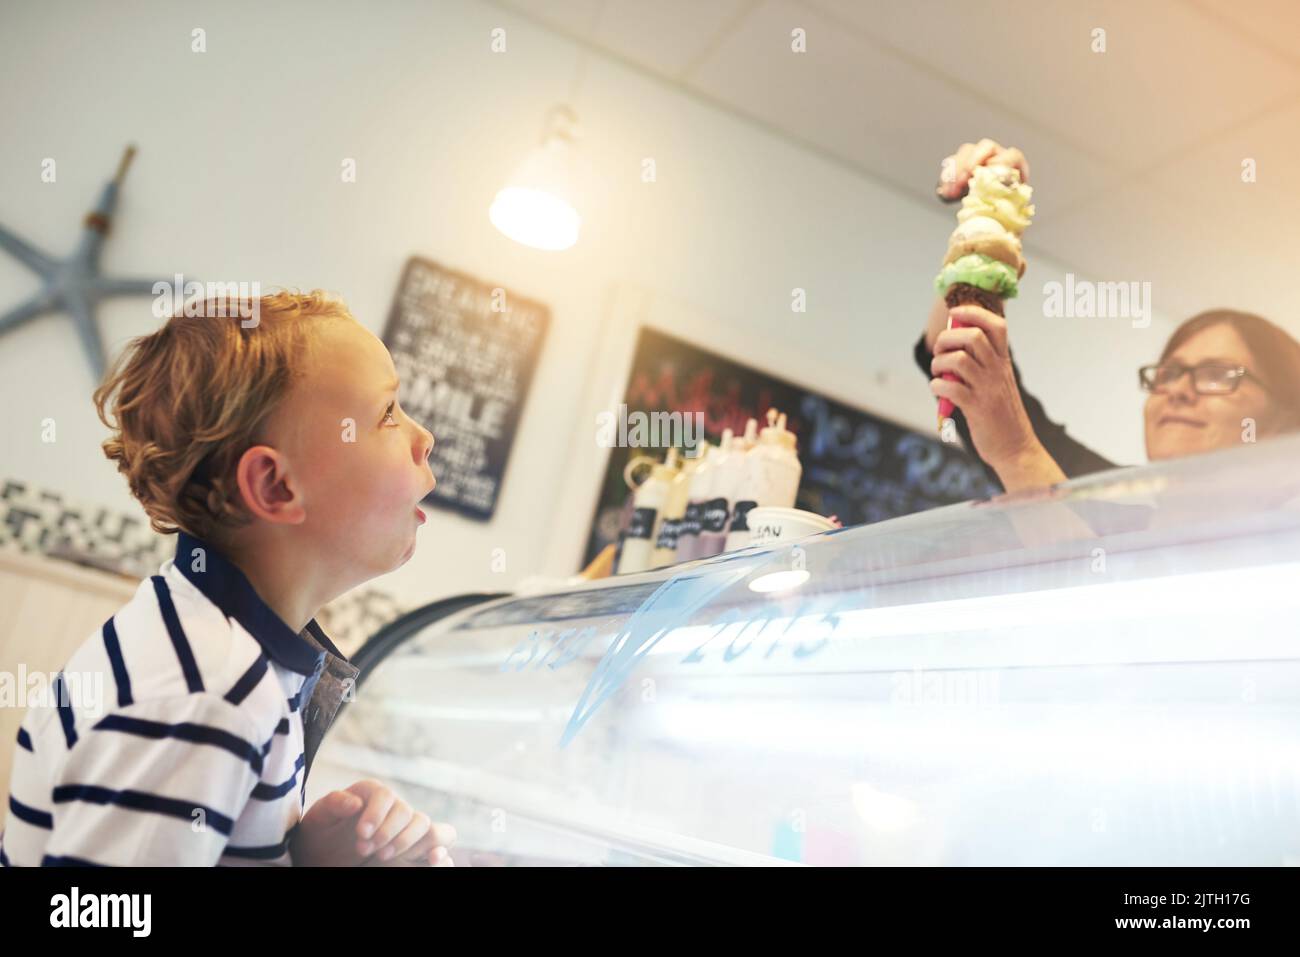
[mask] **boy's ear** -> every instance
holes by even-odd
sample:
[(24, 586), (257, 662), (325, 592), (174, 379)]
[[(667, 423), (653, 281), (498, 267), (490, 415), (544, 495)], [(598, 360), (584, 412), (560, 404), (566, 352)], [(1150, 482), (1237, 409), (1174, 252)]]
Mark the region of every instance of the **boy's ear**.
[(305, 520), (305, 510), (295, 483), (290, 480), (288, 464), (284, 455), (274, 448), (264, 445), (257, 445), (246, 450), (240, 458), (236, 472), (237, 483), (246, 508), (256, 518), (279, 524), (298, 524)]

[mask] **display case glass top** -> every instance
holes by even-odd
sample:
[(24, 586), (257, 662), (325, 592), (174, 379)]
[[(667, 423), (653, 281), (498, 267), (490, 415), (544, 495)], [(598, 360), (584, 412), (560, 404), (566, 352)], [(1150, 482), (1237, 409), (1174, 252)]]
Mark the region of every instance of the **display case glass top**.
[(433, 817), (456, 825), (463, 844), (490, 862), (582, 864), (1280, 864), (1300, 861), (1300, 440), (1288, 438), (1193, 458), (1101, 473), (1034, 494), (968, 503), (551, 593), (498, 599), (434, 622), (401, 642), (371, 669), (315, 760), (312, 792), (370, 775), (385, 780)]

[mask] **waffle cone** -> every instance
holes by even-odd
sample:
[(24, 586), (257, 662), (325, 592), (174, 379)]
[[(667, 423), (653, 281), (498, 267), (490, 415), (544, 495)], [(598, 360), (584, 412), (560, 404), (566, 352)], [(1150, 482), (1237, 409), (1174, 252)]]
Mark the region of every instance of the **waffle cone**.
[(1003, 298), (993, 293), (966, 283), (954, 283), (945, 291), (945, 302), (950, 309), (962, 305), (978, 305), (1000, 316), (1005, 317)]

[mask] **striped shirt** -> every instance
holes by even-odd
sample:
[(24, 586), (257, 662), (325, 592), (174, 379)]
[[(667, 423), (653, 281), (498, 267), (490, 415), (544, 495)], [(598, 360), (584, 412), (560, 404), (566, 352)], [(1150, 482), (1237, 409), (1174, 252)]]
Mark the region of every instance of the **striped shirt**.
[[(288, 843), (303, 813), (307, 772), (316, 749), (358, 672), (343, 658), (314, 620), (298, 635), (263, 602), (242, 572), (212, 547), (181, 531), (176, 556), (140, 585), (134, 597), (74, 653), (52, 684), (50, 699), (30, 706), (17, 737), (6, 826), (0, 836), (0, 865), (291, 865)], [(98, 687), (100, 695), (77, 694)]]

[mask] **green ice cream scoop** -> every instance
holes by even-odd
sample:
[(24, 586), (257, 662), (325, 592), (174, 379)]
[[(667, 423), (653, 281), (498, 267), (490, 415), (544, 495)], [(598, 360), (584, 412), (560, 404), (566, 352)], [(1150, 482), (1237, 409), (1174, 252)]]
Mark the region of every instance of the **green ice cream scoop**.
[(1016, 297), (1018, 290), (1016, 271), (1006, 264), (982, 254), (972, 253), (958, 258), (945, 266), (935, 281), (937, 291), (942, 295), (951, 286), (957, 283), (966, 283), (1007, 299)]

